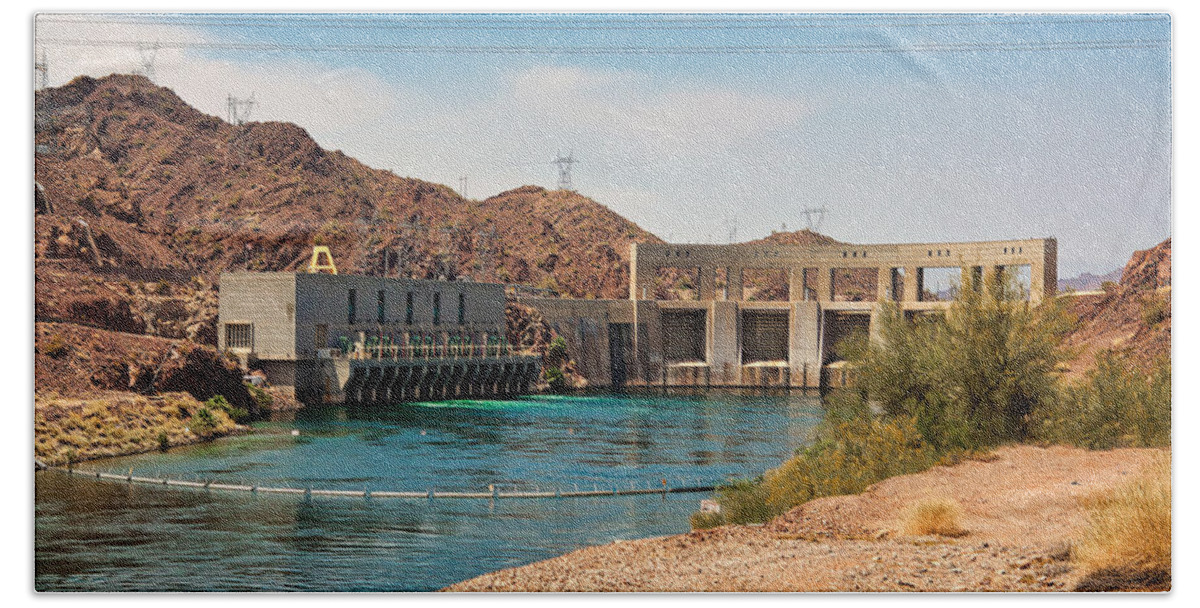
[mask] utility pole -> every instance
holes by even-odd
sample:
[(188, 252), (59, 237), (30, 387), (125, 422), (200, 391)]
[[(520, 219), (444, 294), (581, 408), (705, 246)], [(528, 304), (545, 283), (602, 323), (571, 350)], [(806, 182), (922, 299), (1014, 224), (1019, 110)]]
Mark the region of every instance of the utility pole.
[(40, 90), (45, 89), (48, 85), (48, 62), (45, 50), (43, 47), (39, 52), (38, 56), (35, 58), (36, 90)]
[(479, 267), (479, 279), (485, 281), (492, 279), (494, 274), (493, 249), (496, 236), (496, 231), (494, 225), (488, 224), (487, 229), (478, 231), (476, 236), (477, 240), (477, 256)]
[(737, 238), (738, 226), (738, 217), (736, 213), (726, 216), (725, 221), (727, 232), (727, 242), (731, 244), (735, 242)]
[(407, 264), (408, 260), (405, 256), (405, 250), (411, 246), (415, 253), (416, 247), (414, 238), (421, 233), (422, 227), (419, 218), (409, 222), (403, 222), (399, 224), (401, 231), (399, 244), (395, 247), (396, 257), (396, 263), (395, 267), (397, 277), (406, 279), (409, 275)]
[(438, 257), (440, 261), (439, 280), (456, 280), (457, 262), (455, 254), (453, 252), (454, 242), (454, 238), (457, 232), (457, 227), (453, 225), (441, 227), (441, 250)]
[(138, 44), (138, 49), (141, 62), (140, 67), (137, 72), (144, 76), (152, 82), (156, 81), (155, 63), (156, 55), (160, 45), (157, 40), (152, 44)]
[(573, 158), (573, 152), (569, 152), (566, 157), (562, 156), (560, 150), (556, 158), (551, 164), (557, 165), (559, 171), (558, 190), (573, 190), (571, 171), (572, 165), (579, 162)]
[(227, 121), (231, 124), (240, 126), (247, 122), (253, 111), (256, 104), (253, 92), (249, 98), (241, 98), (235, 97), (231, 94), (227, 94)]

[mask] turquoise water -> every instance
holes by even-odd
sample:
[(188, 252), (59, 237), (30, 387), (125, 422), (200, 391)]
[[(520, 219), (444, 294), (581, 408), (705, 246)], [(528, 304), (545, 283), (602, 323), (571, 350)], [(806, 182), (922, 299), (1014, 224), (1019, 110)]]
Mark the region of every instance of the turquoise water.
[[(555, 499), (363, 499), (214, 492), (98, 481), (52, 472), (36, 475), (35, 584), (38, 590), (118, 591), (253, 590), (355, 591), (431, 590), (493, 570), (521, 565), (594, 544), (684, 532), (703, 494), (685, 494)], [(459, 401), (409, 405), (373, 410), (322, 409), (301, 411), (294, 420), (257, 423), (255, 434), (157, 453), (89, 463), (84, 468), (177, 478), (330, 489), (484, 491), (493, 483), (502, 490), (599, 488), (705, 484), (756, 474), (782, 461), (807, 439), (822, 412), (817, 396), (712, 392), (693, 395), (638, 394), (527, 398), (509, 401)]]

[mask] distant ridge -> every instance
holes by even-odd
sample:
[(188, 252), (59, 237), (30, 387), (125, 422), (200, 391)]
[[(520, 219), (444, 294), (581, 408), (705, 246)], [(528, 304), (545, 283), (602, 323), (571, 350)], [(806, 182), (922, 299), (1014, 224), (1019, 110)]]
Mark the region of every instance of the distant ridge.
[[(104, 265), (181, 269), (209, 275), (231, 269), (290, 270), (302, 264), (315, 241), (331, 246), (339, 267), (354, 272), (377, 272), (384, 267), (383, 250), (400, 248), (412, 275), (431, 278), (444, 274), (440, 253), (451, 252), (451, 274), (545, 286), (574, 297), (621, 297), (627, 294), (629, 242), (661, 242), (657, 237), (602, 205), (572, 191), (550, 191), (534, 186), (519, 187), (481, 201), (465, 199), (449, 187), (370, 168), (341, 152), (322, 149), (302, 127), (286, 122), (251, 122), (239, 127), (197, 111), (172, 92), (140, 76), (113, 75), (98, 79), (82, 76), (61, 87), (36, 92), (36, 180), (44, 189), (54, 211), (36, 216), (36, 248), (40, 258), (77, 258), (84, 269), (92, 255), (77, 218), (87, 221)], [(489, 246), (481, 235), (493, 227), (497, 239)], [(479, 269), (481, 258), (490, 258), (496, 268)]]

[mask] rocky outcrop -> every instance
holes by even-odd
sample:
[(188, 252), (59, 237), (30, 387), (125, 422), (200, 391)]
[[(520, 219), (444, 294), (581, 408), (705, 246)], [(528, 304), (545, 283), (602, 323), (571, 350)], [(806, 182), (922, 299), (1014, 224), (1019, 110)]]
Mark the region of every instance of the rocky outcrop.
[(1135, 252), (1123, 270), (1120, 282), (1112, 285), (1102, 294), (1072, 297), (1071, 311), (1078, 316), (1077, 328), (1066, 338), (1065, 344), (1077, 354), (1070, 363), (1070, 375), (1080, 375), (1092, 367), (1096, 353), (1105, 349), (1111, 349), (1139, 366), (1148, 367), (1159, 357), (1169, 357), (1171, 352), (1171, 238), (1150, 249)]

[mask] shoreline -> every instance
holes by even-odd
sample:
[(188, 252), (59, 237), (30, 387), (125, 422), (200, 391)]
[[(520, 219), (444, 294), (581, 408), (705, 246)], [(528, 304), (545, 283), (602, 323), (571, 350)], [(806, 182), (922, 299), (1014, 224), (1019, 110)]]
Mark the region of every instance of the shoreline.
[[(588, 547), (554, 558), (478, 576), (441, 589), (450, 592), (583, 592), (616, 591), (669, 592), (714, 591), (1071, 591), (1088, 577), (1070, 561), (1070, 544), (1087, 522), (1080, 498), (1113, 487), (1138, 474), (1155, 456), (1170, 450), (1146, 448), (1092, 451), (1076, 448), (1021, 445), (998, 448), (989, 461), (968, 461), (883, 480), (859, 494), (822, 498), (805, 503), (762, 526), (729, 525), (709, 530)], [(963, 506), (965, 537), (902, 536), (897, 516), (908, 505), (927, 496), (950, 497)]]
[(235, 423), (225, 412), (212, 409), (212, 430), (197, 433), (191, 429), (193, 413), (204, 407), (204, 403), (186, 393), (170, 392), (152, 395), (113, 391), (80, 397), (65, 397), (55, 394), (35, 394), (34, 429), (34, 459), (51, 467), (76, 464), (151, 452), (170, 448), (207, 443), (223, 437), (253, 432), (250, 426)]

